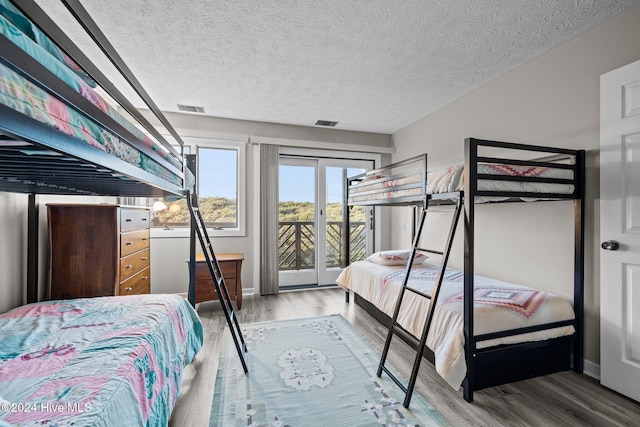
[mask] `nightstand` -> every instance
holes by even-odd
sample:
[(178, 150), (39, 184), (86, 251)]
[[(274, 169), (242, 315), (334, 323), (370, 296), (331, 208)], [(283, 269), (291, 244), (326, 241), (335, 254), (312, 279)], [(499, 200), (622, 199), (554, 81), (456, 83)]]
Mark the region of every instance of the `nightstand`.
[[(241, 309), (242, 301), (242, 293), (241, 270), (244, 257), (242, 253), (218, 253), (216, 256), (229, 293), (230, 299), (236, 302), (238, 309)], [(195, 281), (195, 303), (218, 299), (212, 279), (205, 258), (203, 254), (196, 254)]]

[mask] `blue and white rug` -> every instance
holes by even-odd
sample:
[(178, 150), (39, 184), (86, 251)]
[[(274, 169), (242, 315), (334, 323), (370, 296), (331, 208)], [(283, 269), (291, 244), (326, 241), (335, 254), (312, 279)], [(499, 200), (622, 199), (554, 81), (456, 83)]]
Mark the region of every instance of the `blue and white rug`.
[(288, 426), (292, 427), (313, 426), (349, 427), (362, 426), (448, 426), (446, 420), (416, 392), (413, 396), (409, 410), (401, 406), (405, 395), (385, 374), (379, 379), (376, 374), (380, 356), (341, 315), (278, 321), (241, 325), (249, 351), (246, 355), (249, 374), (244, 374), (237, 353), (227, 328), (223, 341), (209, 426)]

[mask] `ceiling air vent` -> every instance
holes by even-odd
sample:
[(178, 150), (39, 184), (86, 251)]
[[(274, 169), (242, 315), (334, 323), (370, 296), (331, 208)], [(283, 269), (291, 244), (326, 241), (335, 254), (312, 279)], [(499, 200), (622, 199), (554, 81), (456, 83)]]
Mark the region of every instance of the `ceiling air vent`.
[(177, 104), (178, 109), (181, 111), (199, 113), (204, 113), (204, 107), (200, 106), (195, 106), (187, 105)]
[(316, 120), (318, 121), (314, 124), (320, 126), (334, 127), (336, 126), (338, 122), (334, 121), (320, 120)]

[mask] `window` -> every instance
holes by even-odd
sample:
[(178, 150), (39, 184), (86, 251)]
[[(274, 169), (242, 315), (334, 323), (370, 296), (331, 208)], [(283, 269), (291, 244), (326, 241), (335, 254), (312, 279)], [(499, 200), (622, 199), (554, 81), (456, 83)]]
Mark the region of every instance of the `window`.
[[(224, 140), (198, 140), (188, 149), (185, 145), (185, 152), (197, 152), (197, 191), (199, 198), (200, 211), (207, 227), (211, 229), (211, 235), (244, 235), (244, 167), (244, 143)], [(176, 201), (163, 200), (164, 206), (159, 210), (155, 210), (152, 224), (156, 229), (153, 237), (173, 237), (177, 234), (169, 232), (189, 227), (189, 214), (185, 199)]]
[(237, 214), (238, 210), (237, 172), (238, 156), (237, 150), (221, 148), (199, 148), (198, 167), (199, 182), (198, 190), (200, 210), (206, 225), (215, 228), (237, 228), (238, 222)]

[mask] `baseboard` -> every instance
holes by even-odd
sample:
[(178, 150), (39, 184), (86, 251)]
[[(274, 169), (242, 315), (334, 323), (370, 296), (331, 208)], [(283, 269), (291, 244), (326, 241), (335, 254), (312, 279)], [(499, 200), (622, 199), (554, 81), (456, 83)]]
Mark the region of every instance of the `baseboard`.
[(584, 366), (583, 373), (599, 381), (600, 379), (600, 365), (585, 359), (584, 362)]

